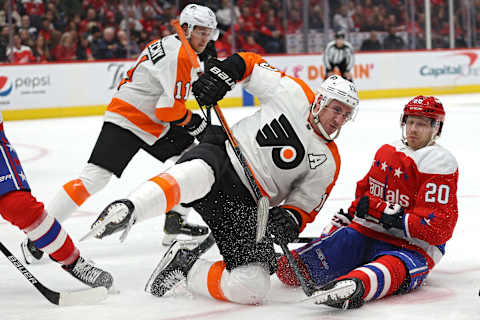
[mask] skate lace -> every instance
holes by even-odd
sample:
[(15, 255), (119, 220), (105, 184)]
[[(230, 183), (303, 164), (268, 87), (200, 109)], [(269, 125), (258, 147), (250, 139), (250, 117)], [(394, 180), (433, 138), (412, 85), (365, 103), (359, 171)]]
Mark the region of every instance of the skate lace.
[(100, 275), (102, 271), (86, 262), (80, 261), (75, 265), (75, 266), (73, 270), (72, 271), (77, 277), (85, 282), (93, 284)]

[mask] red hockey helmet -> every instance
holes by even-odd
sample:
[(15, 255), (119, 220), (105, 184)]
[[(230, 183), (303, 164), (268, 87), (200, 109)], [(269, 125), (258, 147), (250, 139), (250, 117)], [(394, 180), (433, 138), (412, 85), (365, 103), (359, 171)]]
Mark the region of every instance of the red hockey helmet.
[(432, 126), (438, 125), (439, 129), (437, 135), (439, 137), (443, 126), (443, 122), (445, 117), (445, 112), (442, 103), (436, 98), (432, 96), (425, 96), (419, 95), (414, 98), (407, 103), (404, 108), (403, 112), (401, 116), (401, 127), (406, 123), (406, 120), (409, 115), (414, 116), (419, 116), (426, 117), (432, 119)]

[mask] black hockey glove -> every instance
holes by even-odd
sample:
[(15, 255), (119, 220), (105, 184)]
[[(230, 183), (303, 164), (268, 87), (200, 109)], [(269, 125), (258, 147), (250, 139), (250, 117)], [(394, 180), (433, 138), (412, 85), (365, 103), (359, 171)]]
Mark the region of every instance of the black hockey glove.
[(363, 196), (359, 201), (357, 205), (355, 215), (361, 218), (368, 219), (368, 217), (372, 217), (378, 220), (382, 224), (384, 228), (388, 229), (393, 227), (399, 229), (403, 230), (403, 222), (404, 210), (401, 206), (397, 204), (393, 204), (374, 197), (370, 198), (367, 196)]
[(277, 245), (281, 243), (285, 244), (289, 243), (298, 238), (300, 228), (302, 219), (299, 213), (293, 209), (289, 209), (281, 207), (274, 207), (269, 210), (269, 215), (267, 227), (268, 232), (274, 236), (274, 241)]
[(245, 64), (242, 58), (236, 54), (222, 61), (213, 58), (208, 61), (205, 69), (205, 73), (196, 81), (192, 84), (192, 91), (196, 99), (200, 106), (212, 106), (222, 99), (228, 91), (232, 90), (238, 80), (240, 80), (245, 71)]
[(193, 112), (191, 119), (188, 123), (184, 125), (184, 127), (188, 132), (188, 133), (194, 137), (200, 137), (204, 133), (206, 128), (207, 128), (207, 123), (205, 119), (198, 114), (194, 113)]

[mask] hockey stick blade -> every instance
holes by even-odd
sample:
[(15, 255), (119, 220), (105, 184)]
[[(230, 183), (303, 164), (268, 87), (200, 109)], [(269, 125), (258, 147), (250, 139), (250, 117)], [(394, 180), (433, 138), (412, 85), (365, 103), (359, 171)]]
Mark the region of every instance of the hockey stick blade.
[(97, 287), (95, 288), (90, 288), (82, 290), (75, 291), (71, 291), (59, 292), (59, 301), (58, 305), (63, 306), (67, 306), (85, 304), (92, 304), (97, 303), (106, 299), (108, 295), (108, 290), (104, 287)]
[(269, 201), (268, 197), (264, 196), (259, 199), (258, 204), (257, 211), (256, 242), (259, 243), (264, 238), (266, 231), (269, 213)]
[(27, 270), (23, 264), (0, 242), (0, 250), (7, 258), (27, 280), (30, 283), (52, 304), (63, 306), (83, 304), (91, 304), (99, 302), (107, 298), (107, 289), (103, 287), (91, 288), (83, 290), (58, 292), (50, 289), (45, 286)]

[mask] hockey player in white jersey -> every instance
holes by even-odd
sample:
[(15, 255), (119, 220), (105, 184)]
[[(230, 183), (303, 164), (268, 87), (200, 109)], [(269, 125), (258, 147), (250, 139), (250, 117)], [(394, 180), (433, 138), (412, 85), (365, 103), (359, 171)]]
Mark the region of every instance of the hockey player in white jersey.
[[(185, 102), (190, 92), (192, 82), (198, 77), (181, 42), (175, 34), (154, 41), (148, 44), (126, 76), (120, 83), (106, 111), (102, 129), (87, 164), (81, 172), (78, 178), (67, 182), (59, 191), (48, 205), (47, 210), (60, 221), (64, 221), (92, 195), (103, 189), (114, 175), (119, 178), (130, 161), (139, 150), (143, 149), (157, 159), (163, 162), (174, 156), (178, 156), (194, 142), (194, 138), (203, 132), (206, 126), (205, 119), (185, 108)], [(189, 4), (182, 10), (179, 20), (192, 48), (199, 54), (203, 52), (210, 40), (216, 40), (218, 34), (216, 18), (212, 10), (204, 6)], [(188, 224), (185, 221), (189, 209), (177, 206), (166, 216), (163, 243), (169, 246), (178, 234), (186, 234), (192, 238), (204, 236), (209, 232), (207, 227)], [(40, 259), (42, 254), (31, 241), (22, 242), (22, 250), (28, 263)]]
[[(261, 106), (257, 112), (233, 125), (232, 131), (259, 184), (263, 194), (269, 197), (271, 206), (268, 228), (278, 242), (287, 243), (297, 238), (306, 225), (314, 220), (334, 186), (340, 170), (340, 157), (334, 140), (345, 123), (354, 117), (359, 103), (356, 86), (338, 76), (328, 77), (316, 94), (300, 79), (287, 76), (269, 65), (258, 54), (242, 52), (221, 61), (214, 59), (207, 65), (205, 74), (193, 84), (193, 92), (200, 105), (212, 105), (222, 98), (235, 82), (242, 81), (244, 88), (259, 98)], [(210, 127), (200, 144), (184, 154), (175, 166), (146, 182), (124, 199), (113, 202), (100, 215), (94, 225), (95, 229), (102, 225), (96, 236), (100, 238), (167, 211), (179, 203), (194, 207), (210, 228), (223, 258), (216, 262), (199, 259), (197, 254), (178, 242), (172, 245), (147, 284), (146, 290), (154, 295), (163, 296), (184, 277), (191, 291), (218, 299), (247, 304), (261, 303), (270, 288), (270, 276), (277, 268), (272, 242), (270, 238), (256, 244), (256, 204), (242, 168), (223, 132), (214, 132), (215, 127)]]

